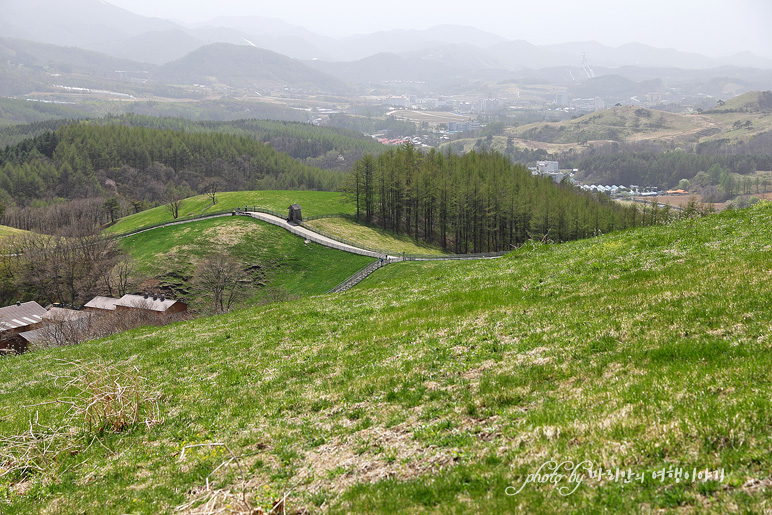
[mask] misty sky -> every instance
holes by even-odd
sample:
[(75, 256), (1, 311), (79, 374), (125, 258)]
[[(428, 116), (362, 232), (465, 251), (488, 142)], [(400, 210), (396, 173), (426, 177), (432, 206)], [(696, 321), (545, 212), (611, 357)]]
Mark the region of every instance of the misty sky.
[(278, 18), (321, 34), (336, 37), (401, 28), (426, 28), (441, 24), (457, 24), (473, 26), (511, 39), (524, 39), (535, 44), (593, 40), (613, 46), (636, 41), (658, 47), (697, 52), (714, 57), (726, 56), (747, 50), (772, 59), (772, 0), (701, 0), (697, 2), (681, 0), (650, 0), (635, 2), (620, 0), (595, 0), (587, 2), (572, 0), (480, 0), (471, 2), (454, 0), (421, 0), (417, 2), (364, 2), (356, 0), (285, 0), (275, 1), (227, 0), (106, 0), (112, 4), (142, 15), (166, 18), (186, 22), (201, 22), (221, 16), (254, 15)]

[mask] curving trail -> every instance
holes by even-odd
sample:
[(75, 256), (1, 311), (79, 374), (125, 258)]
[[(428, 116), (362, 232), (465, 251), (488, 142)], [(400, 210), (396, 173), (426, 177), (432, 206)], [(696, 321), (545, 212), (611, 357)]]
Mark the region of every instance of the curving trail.
[(195, 222), (208, 218), (231, 216), (248, 216), (277, 226), (305, 239), (324, 246), (347, 252), (374, 258), (375, 261), (330, 290), (327, 293), (336, 293), (345, 291), (354, 286), (374, 271), (393, 262), (404, 261), (453, 260), (490, 259), (501, 257), (504, 253), (496, 253), (481, 255), (461, 255), (457, 254), (415, 257), (410, 256), (385, 254), (365, 249), (338, 241), (315, 232), (305, 227), (288, 223), (286, 219), (272, 214), (255, 211), (237, 211), (230, 213), (213, 215), (208, 217), (172, 222), (116, 237), (119, 239), (136, 234), (168, 226)]

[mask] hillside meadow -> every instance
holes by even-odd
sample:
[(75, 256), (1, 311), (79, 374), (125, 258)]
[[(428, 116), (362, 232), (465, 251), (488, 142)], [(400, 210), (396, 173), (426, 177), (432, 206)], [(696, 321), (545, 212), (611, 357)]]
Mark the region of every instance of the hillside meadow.
[(249, 283), (237, 300), (236, 305), (250, 305), (262, 302), (324, 293), (372, 262), (372, 258), (348, 253), (305, 241), (281, 228), (249, 217), (232, 217), (228, 216), (200, 220), (190, 223), (157, 228), (121, 239), (120, 246), (133, 258), (139, 273), (144, 276), (157, 278), (162, 286), (175, 292), (175, 298), (184, 297), (192, 309), (207, 309), (206, 291), (195, 284), (196, 268), (205, 260), (214, 254), (224, 254), (232, 257), (246, 270)]
[(289, 205), (300, 203), (304, 217), (338, 214), (353, 214), (356, 207), (339, 192), (263, 190), (261, 191), (244, 191), (222, 192), (215, 195), (217, 203), (213, 204), (211, 197), (207, 195), (199, 195), (182, 200), (179, 211), (179, 217), (174, 219), (169, 208), (163, 205), (122, 218), (105, 230), (105, 234), (123, 234), (154, 225), (194, 218), (217, 212), (226, 212), (247, 207), (251, 209), (255, 207), (272, 211), (286, 216)]
[[(750, 208), (558, 245), (527, 244), (501, 259), (457, 262), (407, 262), (385, 266), (346, 294), (316, 296), (158, 328), (140, 329), (85, 344), (3, 359), (0, 368), (0, 499), (6, 513), (212, 513), (247, 513), (249, 509), (293, 513), (626, 513), (662, 511), (694, 513), (763, 512), (772, 500), (772, 394), (770, 321), (772, 274), (772, 204), (763, 203)], [(127, 385), (113, 396), (126, 402), (123, 409), (90, 410), (108, 405), (98, 385)]]
[(0, 241), (9, 238), (14, 237), (18, 237), (28, 232), (26, 231), (8, 226), (0, 225)]
[(517, 139), (519, 144), (541, 142), (550, 145), (545, 147), (552, 151), (567, 150), (566, 146), (593, 141), (618, 141), (622, 142), (669, 141), (684, 145), (715, 140), (726, 140), (734, 143), (741, 142), (768, 131), (772, 128), (772, 114), (770, 110), (768, 93), (755, 91), (738, 96), (715, 108), (703, 113), (678, 114), (633, 106), (616, 106), (562, 122), (538, 122), (511, 129), (506, 132)]
[(392, 254), (423, 255), (437, 255), (450, 253), (438, 246), (418, 240), (411, 236), (387, 231), (375, 226), (357, 222), (355, 219), (340, 217), (325, 217), (309, 221), (304, 225), (326, 235), (332, 236), (340, 240), (353, 242), (361, 247), (371, 249), (383, 249), (384, 253)]

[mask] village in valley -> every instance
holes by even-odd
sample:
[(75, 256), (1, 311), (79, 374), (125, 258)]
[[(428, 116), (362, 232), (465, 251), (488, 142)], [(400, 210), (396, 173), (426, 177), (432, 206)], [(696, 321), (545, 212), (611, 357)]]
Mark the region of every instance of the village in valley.
[(652, 0), (644, 6), (556, 2), (464, 5), (430, 0), (405, 6), (239, 2), (141, 2), (134, 0), (0, 0), (0, 514), (228, 515), (691, 513), (769, 513), (772, 505), (772, 79), (772, 9), (767, 2), (679, 4)]

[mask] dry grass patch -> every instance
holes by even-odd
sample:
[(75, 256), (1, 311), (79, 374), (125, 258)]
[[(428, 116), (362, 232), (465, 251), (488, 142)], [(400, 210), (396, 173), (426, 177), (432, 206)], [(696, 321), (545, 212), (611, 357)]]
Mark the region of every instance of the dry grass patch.
[(203, 233), (209, 240), (213, 244), (217, 246), (233, 246), (239, 244), (247, 234), (257, 234), (264, 230), (259, 224), (223, 224), (203, 230)]
[(366, 429), (351, 435), (342, 436), (307, 453), (296, 478), (302, 485), (297, 491), (312, 494), (324, 489), (334, 492), (341, 492), (355, 484), (364, 483), (373, 483), (389, 479), (405, 481), (454, 465), (456, 459), (451, 450), (434, 446), (425, 446), (414, 439), (413, 431), (414, 422), (406, 422), (390, 428), (376, 427)]

